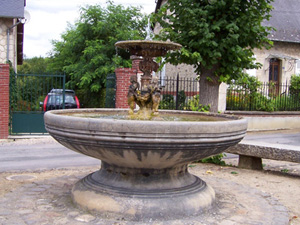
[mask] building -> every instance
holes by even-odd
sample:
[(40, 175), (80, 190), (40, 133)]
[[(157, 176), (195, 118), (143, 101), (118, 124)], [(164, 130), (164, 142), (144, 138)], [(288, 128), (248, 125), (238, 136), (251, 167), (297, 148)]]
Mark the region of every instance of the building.
[(300, 1), (296, 0), (275, 0), (272, 4), (274, 8), (271, 13), (272, 16), (269, 21), (265, 21), (263, 25), (274, 27), (276, 30), (271, 32), (268, 38), (273, 42), (273, 46), (270, 50), (262, 49), (263, 50), (256, 49), (254, 53), (256, 54), (257, 61), (264, 66), (253, 73), (261, 82), (273, 82), (277, 84), (282, 83), (289, 83), (292, 74), (300, 74), (300, 5)]
[(21, 65), (23, 61), (23, 48), (24, 26), (25, 21), (24, 16), (24, 8), (26, 5), (26, 0), (1, 0), (0, 3), (0, 64), (4, 64), (10, 61), (14, 69), (16, 70), (17, 65)]

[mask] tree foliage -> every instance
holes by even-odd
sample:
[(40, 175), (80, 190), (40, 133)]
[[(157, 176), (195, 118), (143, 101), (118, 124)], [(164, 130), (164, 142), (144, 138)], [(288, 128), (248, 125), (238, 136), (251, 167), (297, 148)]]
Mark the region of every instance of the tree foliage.
[[(270, 12), (273, 7), (269, 4), (274, 0), (187, 0), (169, 0), (160, 10), (156, 15), (155, 19), (163, 27), (158, 37), (164, 40), (170, 40), (179, 43), (183, 46), (181, 50), (167, 54), (167, 61), (176, 65), (182, 63), (193, 65), (197, 74), (200, 75), (200, 85), (210, 85), (218, 87), (220, 83), (229, 80), (238, 78), (242, 73), (243, 69), (252, 69), (257, 68), (262, 65), (255, 63), (253, 51), (255, 48), (270, 47), (272, 43), (266, 38), (272, 28), (262, 26), (261, 21), (270, 19)], [(200, 92), (200, 104), (203, 99)], [(209, 94), (216, 98), (215, 94)]]
[(49, 58), (38, 57), (35, 57), (31, 58), (25, 58), (22, 65), (18, 65), (17, 72), (20, 74), (41, 74), (50, 73), (52, 72), (49, 66), (50, 60), (49, 62)]
[(140, 12), (140, 8), (134, 7), (130, 7), (126, 8), (120, 5), (115, 5), (109, 1), (106, 8), (99, 5), (94, 6), (82, 7), (80, 11), (81, 16), (74, 26), (69, 25), (65, 33), (61, 34), (62, 41), (53, 41), (54, 50), (51, 54), (52, 62), (52, 70), (59, 70), (65, 73), (67, 77), (67, 87), (71, 87), (78, 90), (78, 92), (85, 96), (89, 96), (84, 105), (86, 107), (99, 107), (100, 102), (96, 98), (103, 100), (104, 97), (100, 95), (105, 87), (106, 75), (113, 72), (117, 66), (129, 67), (131, 63), (129, 59), (129, 53), (120, 50), (117, 57), (114, 45), (117, 41), (139, 39), (143, 38), (145, 35), (143, 30), (146, 24), (146, 17)]

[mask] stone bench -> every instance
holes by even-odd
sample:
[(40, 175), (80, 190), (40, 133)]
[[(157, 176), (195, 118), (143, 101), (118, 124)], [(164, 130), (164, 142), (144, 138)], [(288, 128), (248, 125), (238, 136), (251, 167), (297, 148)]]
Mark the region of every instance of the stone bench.
[(300, 147), (298, 146), (283, 145), (277, 144), (262, 143), (250, 141), (243, 140), (243, 141), (236, 145), (231, 147), (226, 150), (227, 153), (238, 154), (239, 156), (239, 160), (238, 167), (248, 169), (252, 169), (259, 170), (263, 169), (262, 164), (262, 158), (267, 159), (282, 161), (286, 161), (300, 163)]

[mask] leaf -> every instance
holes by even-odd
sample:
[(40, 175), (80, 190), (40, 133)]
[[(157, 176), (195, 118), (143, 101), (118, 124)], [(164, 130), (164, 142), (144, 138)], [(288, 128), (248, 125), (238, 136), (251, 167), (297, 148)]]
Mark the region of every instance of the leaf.
[(213, 174), (213, 172), (209, 170), (208, 171), (207, 169), (206, 174)]
[(187, 167), (196, 167), (196, 165), (192, 164), (191, 164)]

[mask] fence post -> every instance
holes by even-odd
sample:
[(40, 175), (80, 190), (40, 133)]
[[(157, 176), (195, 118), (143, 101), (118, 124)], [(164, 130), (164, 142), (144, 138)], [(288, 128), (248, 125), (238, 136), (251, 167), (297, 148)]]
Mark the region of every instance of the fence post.
[(177, 73), (176, 86), (176, 110), (178, 110), (179, 100), (179, 92), (178, 94), (179, 90), (179, 73)]
[(62, 106), (64, 110), (65, 108), (65, 72), (63, 75), (63, 106)]

